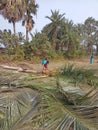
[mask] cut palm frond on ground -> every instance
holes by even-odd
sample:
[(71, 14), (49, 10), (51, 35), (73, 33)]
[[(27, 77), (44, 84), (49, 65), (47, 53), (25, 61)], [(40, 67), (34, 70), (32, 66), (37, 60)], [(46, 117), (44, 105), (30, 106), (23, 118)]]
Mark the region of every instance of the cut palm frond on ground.
[[(0, 124), (1, 130), (29, 130), (27, 129), (34, 130), (98, 130), (98, 90), (97, 81), (95, 76), (91, 71), (87, 70), (87, 71), (83, 69), (83, 71), (80, 69), (75, 68), (72, 66), (66, 66), (68, 67), (58, 71), (61, 72), (53, 77), (52, 77), (48, 75), (44, 75), (37, 73), (38, 74), (26, 73), (12, 73), (12, 76), (9, 72), (6, 74), (0, 74), (3, 80), (5, 76), (7, 81), (8, 78), (12, 84), (13, 80), (19, 79), (23, 80), (20, 84), (19, 88), (13, 88), (1, 89), (0, 94)], [(96, 83), (96, 87), (93, 83), (93, 79), (95, 79)], [(20, 76), (24, 77), (26, 78), (20, 78), (22, 77)], [(87, 88), (85, 88), (86, 86), (87, 84)], [(1, 82), (4, 83), (4, 81)], [(48, 78), (45, 77), (47, 76)], [(12, 82), (11, 80), (12, 77)]]

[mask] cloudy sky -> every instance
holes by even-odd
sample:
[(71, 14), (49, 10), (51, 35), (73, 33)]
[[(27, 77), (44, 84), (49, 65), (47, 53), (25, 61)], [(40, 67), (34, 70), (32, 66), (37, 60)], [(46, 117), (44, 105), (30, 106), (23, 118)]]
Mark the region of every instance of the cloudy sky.
[[(39, 7), (37, 15), (34, 19), (35, 21), (35, 26), (33, 30), (32, 29), (32, 33), (36, 31), (41, 31), (41, 30), (44, 26), (50, 22), (49, 19), (45, 18), (45, 16), (51, 16), (51, 10), (59, 10), (60, 14), (66, 13), (65, 14), (65, 18), (66, 18), (73, 21), (74, 24), (80, 23), (84, 23), (84, 22), (88, 17), (92, 17), (96, 19), (94, 20), (98, 20), (98, 0), (36, 0), (36, 3), (38, 3)], [(3, 20), (5, 19), (1, 17), (3, 16), (0, 16), (0, 29), (2, 29), (2, 30), (6, 28), (7, 29), (11, 29), (12, 31), (12, 24), (8, 24), (7, 20)], [(21, 23), (17, 23), (16, 27), (16, 31), (19, 32), (21, 31), (22, 32), (25, 34), (25, 28), (23, 27), (21, 27)]]

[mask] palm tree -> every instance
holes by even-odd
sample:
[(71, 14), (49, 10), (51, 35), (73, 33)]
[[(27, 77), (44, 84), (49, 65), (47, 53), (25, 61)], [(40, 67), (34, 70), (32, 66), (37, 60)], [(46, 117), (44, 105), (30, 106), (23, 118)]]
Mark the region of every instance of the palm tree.
[(61, 23), (65, 21), (64, 15), (66, 14), (60, 14), (58, 13), (60, 12), (55, 10), (54, 12), (51, 10), (52, 15), (50, 17), (48, 16), (45, 17), (47, 18), (52, 22), (47, 26), (49, 26), (50, 30), (49, 28), (51, 35), (52, 33), (52, 41), (53, 49), (55, 49), (56, 45), (57, 36), (58, 30), (61, 25)]
[(73, 53), (77, 50), (78, 50), (80, 42), (80, 35), (77, 30), (76, 26), (74, 25), (72, 21), (70, 21), (66, 20), (64, 24), (61, 25), (61, 28), (58, 33), (60, 33), (60, 37), (61, 51), (62, 49), (64, 53), (65, 52), (67, 55), (74, 56), (75, 53)]
[(34, 35), (31, 35), (32, 39), (31, 43), (30, 41), (30, 45), (32, 49), (31, 53), (32, 51), (33, 55), (35, 55), (39, 57), (41, 56), (41, 58), (44, 58), (45, 54), (47, 56), (51, 55), (49, 54), (51, 53), (52, 56), (52, 53), (50, 52), (54, 51), (51, 49), (51, 44), (48, 39), (46, 35), (47, 34), (39, 33), (36, 32)]
[(5, 7), (1, 12), (1, 13), (5, 19), (8, 19), (9, 23), (13, 23), (13, 27), (14, 33), (15, 35), (16, 33), (15, 23), (19, 21), (23, 18), (24, 14), (25, 5), (25, 1), (23, 0), (8, 0), (6, 6)]
[(88, 44), (88, 50), (90, 53), (91, 54), (93, 50), (92, 47), (93, 49), (93, 45), (95, 41), (93, 41), (93, 36), (95, 35), (92, 35), (96, 32), (96, 28), (95, 25), (96, 27), (96, 22), (94, 18), (90, 17), (89, 17), (85, 20), (84, 25), (85, 29), (84, 27), (85, 31), (84, 29), (85, 32), (86, 40)]
[(26, 4), (25, 15), (23, 20), (22, 23), (23, 27), (25, 24), (26, 30), (26, 41), (28, 41), (28, 32), (30, 32), (34, 26), (34, 22), (33, 17), (32, 15), (36, 15), (38, 6), (38, 4), (35, 4), (35, 0), (25, 0)]

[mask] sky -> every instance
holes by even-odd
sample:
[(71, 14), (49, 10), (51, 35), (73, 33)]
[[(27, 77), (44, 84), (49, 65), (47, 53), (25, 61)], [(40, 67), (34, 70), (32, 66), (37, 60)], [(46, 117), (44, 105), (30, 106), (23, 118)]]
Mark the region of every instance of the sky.
[[(37, 14), (37, 16), (34, 16), (34, 19), (35, 23), (34, 27), (32, 31), (33, 34), (35, 31), (40, 32), (45, 25), (51, 22), (50, 21), (50, 20), (46, 18), (45, 17), (45, 16), (49, 16), (50, 18), (51, 14), (51, 10), (53, 11), (57, 10), (61, 14), (65, 13), (65, 18), (69, 20), (72, 20), (74, 24), (83, 23), (84, 23), (84, 22), (88, 17), (92, 17), (96, 19), (94, 20), (98, 20), (98, 0), (36, 0), (36, 2), (39, 6)], [(13, 33), (13, 28), (12, 24), (9, 24), (7, 20), (5, 20), (1, 15), (0, 18), (0, 28), (1, 30), (6, 29), (11, 29)], [(25, 27), (21, 27), (21, 23), (19, 21), (16, 25), (16, 32), (23, 32), (21, 33), (25, 34)]]

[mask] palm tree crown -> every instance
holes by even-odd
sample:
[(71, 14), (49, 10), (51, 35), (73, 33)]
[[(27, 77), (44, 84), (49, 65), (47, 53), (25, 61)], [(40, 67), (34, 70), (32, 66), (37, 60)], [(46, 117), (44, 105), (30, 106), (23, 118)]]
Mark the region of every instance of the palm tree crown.
[(16, 33), (15, 24), (16, 22), (20, 21), (23, 17), (24, 16), (25, 2), (24, 0), (10, 0), (8, 1), (7, 2), (5, 7), (1, 12), (1, 13), (6, 20), (7, 18), (10, 23), (13, 23), (14, 35)]
[(56, 46), (56, 42), (58, 29), (62, 23), (63, 22), (65, 21), (65, 17), (63, 16), (66, 14), (60, 14), (58, 13), (60, 12), (55, 10), (54, 12), (51, 10), (52, 15), (50, 17), (48, 16), (45, 17), (48, 18), (51, 22), (49, 25), (51, 29), (50, 30), (52, 34), (52, 41), (53, 43), (52, 42), (53, 45), (54, 50)]

